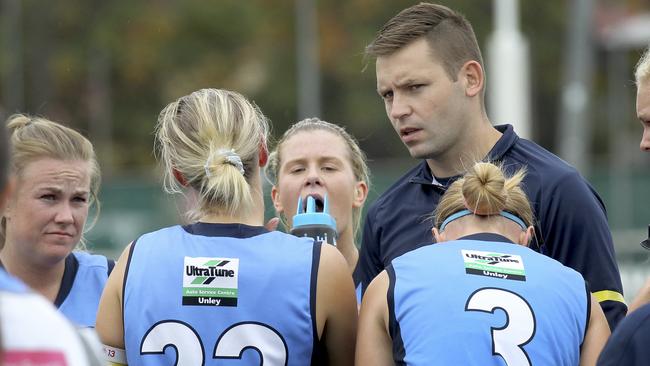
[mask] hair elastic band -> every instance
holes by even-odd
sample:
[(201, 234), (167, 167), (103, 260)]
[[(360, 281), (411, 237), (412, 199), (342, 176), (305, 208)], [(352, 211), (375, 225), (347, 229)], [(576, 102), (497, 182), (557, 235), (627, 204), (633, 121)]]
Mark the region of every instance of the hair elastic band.
[(226, 163), (235, 166), (243, 176), (245, 172), (243, 164), (240, 156), (236, 153), (234, 149), (226, 150), (228, 149), (219, 149), (214, 155), (210, 155), (207, 160), (204, 166), (206, 176), (211, 177), (210, 166), (213, 159), (215, 155), (218, 156), (223, 156)]
[[(447, 217), (440, 226), (439, 230), (442, 232), (448, 224), (455, 220), (465, 216), (474, 214), (473, 212), (467, 209), (464, 209), (453, 214)], [(508, 219), (518, 224), (522, 229), (522, 230), (526, 230), (527, 226), (522, 219), (511, 213), (505, 211), (501, 211), (497, 214)], [(484, 216), (483, 214), (478, 216)]]

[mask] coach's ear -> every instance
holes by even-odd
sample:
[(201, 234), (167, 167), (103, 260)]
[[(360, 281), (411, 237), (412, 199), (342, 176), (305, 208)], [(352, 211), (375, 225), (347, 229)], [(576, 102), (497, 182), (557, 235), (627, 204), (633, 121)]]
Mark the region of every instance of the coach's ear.
[(484, 80), (485, 78), (483, 69), (480, 63), (474, 60), (470, 60), (463, 65), (459, 71), (458, 76), (463, 83), (465, 90), (465, 94), (470, 97), (473, 97), (479, 95), (484, 87)]

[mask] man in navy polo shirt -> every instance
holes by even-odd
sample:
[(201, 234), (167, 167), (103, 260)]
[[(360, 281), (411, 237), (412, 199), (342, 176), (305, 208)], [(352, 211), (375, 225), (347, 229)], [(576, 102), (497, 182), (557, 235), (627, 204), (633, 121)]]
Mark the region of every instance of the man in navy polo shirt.
[(595, 191), (573, 167), (534, 143), (518, 137), (510, 125), (492, 126), (486, 114), (484, 102), (485, 78), (482, 57), (472, 27), (462, 15), (444, 6), (422, 3), (405, 9), (383, 26), (372, 43), (366, 47), (366, 56), (376, 58), (377, 91), (384, 101), (387, 114), (392, 125), (412, 157), (423, 161), (398, 180), (370, 207), (365, 221), (359, 262), (355, 275), (360, 278), (364, 290), (373, 278), (398, 256), (433, 241), (427, 221), (445, 190), (462, 172), (476, 160), (484, 159), (503, 163), (508, 173), (524, 166), (528, 170), (523, 186), (532, 204), (537, 221), (535, 242), (531, 247), (580, 272), (588, 282), (591, 290), (600, 303), (612, 329), (626, 313), (621, 282), (603, 203)]
[[(599, 366), (618, 365), (634, 366), (647, 365), (650, 361), (650, 314), (650, 278), (630, 306), (631, 313), (623, 320), (618, 328), (612, 335), (602, 352), (598, 362)], [(635, 69), (635, 77), (637, 85), (637, 95), (636, 102), (637, 116), (643, 127), (643, 131), (640, 146), (641, 151), (650, 152), (650, 49), (646, 49)], [(650, 241), (650, 237), (641, 243), (646, 249)]]

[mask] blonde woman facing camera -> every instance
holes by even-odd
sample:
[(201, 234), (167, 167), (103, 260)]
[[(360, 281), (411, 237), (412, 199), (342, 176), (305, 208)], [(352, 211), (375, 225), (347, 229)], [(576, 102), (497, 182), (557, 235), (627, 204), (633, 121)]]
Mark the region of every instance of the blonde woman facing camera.
[(49, 300), (74, 323), (81, 326), (94, 326), (99, 299), (113, 263), (102, 256), (89, 254), (80, 249), (85, 249), (82, 239), (90, 205), (96, 203), (100, 182), (100, 173), (92, 144), (78, 132), (55, 122), (43, 118), (15, 115), (8, 119), (7, 126), (10, 132), (10, 178), (14, 180), (16, 188), (7, 201), (2, 217), (0, 232), (0, 259), (6, 271), (15, 276)]
[[(322, 210), (323, 200), (327, 197), (331, 213), (336, 222), (337, 233), (336, 246), (346, 260), (350, 274), (353, 274), (357, 265), (358, 251), (356, 244), (357, 233), (360, 226), (361, 211), (368, 194), (369, 176), (364, 153), (360, 149), (355, 139), (340, 126), (314, 118), (300, 121), (287, 130), (270, 156), (266, 174), (273, 183), (272, 198), (276, 210), (289, 230), (293, 227), (292, 216), (296, 213), (299, 197), (304, 205), (309, 197), (314, 197), (318, 206), (317, 210)], [(355, 277), (355, 288), (359, 282)]]
[[(100, 347), (96, 339), (88, 328), (81, 330), (77, 329), (44, 297), (29, 290), (23, 283), (0, 268), (0, 364), (7, 365), (65, 364), (71, 366), (82, 366), (101, 365), (99, 358)], [(2, 212), (7, 197), (11, 195), (12, 184), (8, 181), (9, 154), (7, 130), (4, 126), (0, 126), (0, 212)]]
[(521, 170), (508, 179), (496, 165), (478, 162), (460, 179), (453, 183), (444, 195), (435, 212), (435, 226), (432, 231), (437, 243), (416, 249), (393, 260), (388, 268), (372, 281), (362, 303), (356, 360), (359, 365), (387, 365), (391, 364), (420, 365), (593, 365), (609, 334), (609, 329), (602, 310), (579, 273), (527, 247), (533, 233), (533, 218), (529, 201), (520, 186), (524, 174)]
[(192, 193), (199, 198), (190, 216), (193, 224), (170, 227), (141, 236), (125, 249), (110, 279), (101, 301), (97, 329), (112, 363), (147, 365), (199, 365), (220, 363), (211, 359), (238, 359), (240, 365), (304, 365), (312, 363), (353, 364), (356, 328), (356, 307), (352, 282), (347, 274), (345, 261), (335, 248), (279, 232), (269, 232), (263, 226), (264, 217), (261, 169), (267, 162), (267, 145), (268, 123), (257, 107), (235, 92), (213, 89), (203, 89), (172, 102), (160, 114), (156, 131), (157, 150), (164, 171), (166, 191)]

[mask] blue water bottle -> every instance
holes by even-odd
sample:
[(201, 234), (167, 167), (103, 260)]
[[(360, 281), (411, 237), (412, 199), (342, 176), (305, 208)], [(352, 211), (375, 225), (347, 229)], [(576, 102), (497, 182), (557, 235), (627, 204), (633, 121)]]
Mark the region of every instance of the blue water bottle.
[(329, 214), (328, 196), (324, 196), (323, 208), (322, 212), (316, 212), (316, 200), (310, 195), (307, 199), (306, 209), (303, 209), (303, 204), (302, 197), (299, 197), (296, 215), (293, 218), (293, 226), (289, 233), (299, 237), (312, 237), (315, 242), (328, 243), (336, 246), (337, 232), (335, 219)]

